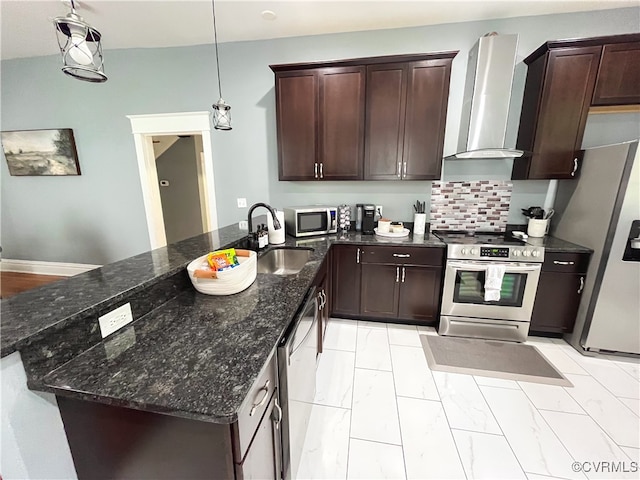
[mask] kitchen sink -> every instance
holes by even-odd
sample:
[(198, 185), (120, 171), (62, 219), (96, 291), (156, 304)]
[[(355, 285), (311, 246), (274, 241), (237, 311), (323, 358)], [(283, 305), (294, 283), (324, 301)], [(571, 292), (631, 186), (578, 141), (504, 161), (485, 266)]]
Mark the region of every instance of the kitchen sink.
[(309, 259), (312, 250), (305, 248), (274, 248), (259, 257), (257, 264), (258, 273), (265, 273), (279, 275), (292, 275), (298, 273), (305, 265)]

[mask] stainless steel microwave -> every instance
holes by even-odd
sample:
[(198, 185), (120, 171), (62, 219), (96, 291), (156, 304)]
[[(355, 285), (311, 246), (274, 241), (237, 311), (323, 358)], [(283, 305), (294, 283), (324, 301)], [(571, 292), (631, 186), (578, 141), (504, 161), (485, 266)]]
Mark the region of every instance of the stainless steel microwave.
[(313, 206), (304, 206), (284, 208), (286, 234), (296, 237), (301, 237), (333, 233), (337, 232), (337, 207), (312, 205)]

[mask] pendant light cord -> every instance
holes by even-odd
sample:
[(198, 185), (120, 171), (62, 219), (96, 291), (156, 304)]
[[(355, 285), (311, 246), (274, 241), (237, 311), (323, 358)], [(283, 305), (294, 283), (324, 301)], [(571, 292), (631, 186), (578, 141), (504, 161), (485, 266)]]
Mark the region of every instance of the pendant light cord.
[(219, 62), (218, 46), (217, 37), (216, 21), (215, 8), (215, 0), (212, 0), (213, 25), (214, 27), (214, 37), (216, 56), (216, 63), (217, 73), (219, 92), (220, 98), (222, 98), (221, 89)]

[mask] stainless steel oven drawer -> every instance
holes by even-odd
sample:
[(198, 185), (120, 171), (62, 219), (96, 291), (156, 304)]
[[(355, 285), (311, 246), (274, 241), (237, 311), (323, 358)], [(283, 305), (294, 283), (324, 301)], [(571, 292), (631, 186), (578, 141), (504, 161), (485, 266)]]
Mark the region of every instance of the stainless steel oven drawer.
[(510, 321), (464, 317), (441, 316), (438, 332), (440, 335), (451, 336), (456, 336), (499, 340), (520, 342), (524, 342), (527, 340), (530, 322), (520, 321)]

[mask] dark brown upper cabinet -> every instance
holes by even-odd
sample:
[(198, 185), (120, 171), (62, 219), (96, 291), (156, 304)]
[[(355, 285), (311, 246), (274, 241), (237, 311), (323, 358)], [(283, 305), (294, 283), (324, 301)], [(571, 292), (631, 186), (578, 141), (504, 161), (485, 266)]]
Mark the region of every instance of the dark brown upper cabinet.
[(316, 71), (303, 70), (299, 71), (283, 72), (276, 83), (276, 100), (278, 113), (277, 120), (279, 164), (279, 178), (290, 180), (306, 180), (314, 178), (314, 171), (318, 172), (317, 159), (317, 148), (318, 138), (317, 129), (319, 77)]
[(513, 179), (533, 179), (572, 178), (577, 174), (580, 160), (577, 153), (580, 149), (596, 77), (601, 47), (578, 47), (576, 48), (556, 48), (535, 59), (528, 58), (524, 61), (529, 65), (526, 83), (517, 142), (517, 149), (533, 152), (533, 156), (514, 159)]
[(591, 106), (613, 105), (626, 105), (640, 102), (640, 34), (546, 42), (524, 60), (528, 68), (516, 147), (529, 153), (514, 160), (512, 179), (569, 179), (578, 177), (581, 158), (581, 147), (588, 114)]
[(640, 40), (635, 42), (611, 44), (604, 45), (597, 80), (593, 97), (592, 105), (597, 106), (620, 105), (640, 104)]
[(451, 65), (453, 57), (382, 65), (367, 66), (367, 88), (365, 150), (365, 180), (427, 180), (440, 178)]
[(376, 57), (308, 64), (271, 65), (275, 74), (279, 172), (279, 180), (427, 180), (440, 178), (451, 64), (457, 52)]
[(319, 133), (318, 166), (318, 179), (335, 180), (355, 180), (362, 179), (363, 170), (364, 140), (363, 136), (364, 128), (365, 94), (365, 67), (341, 67), (319, 69), (320, 106), (318, 120)]

